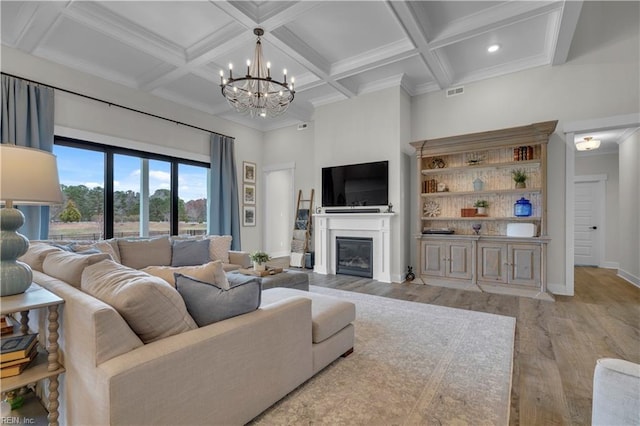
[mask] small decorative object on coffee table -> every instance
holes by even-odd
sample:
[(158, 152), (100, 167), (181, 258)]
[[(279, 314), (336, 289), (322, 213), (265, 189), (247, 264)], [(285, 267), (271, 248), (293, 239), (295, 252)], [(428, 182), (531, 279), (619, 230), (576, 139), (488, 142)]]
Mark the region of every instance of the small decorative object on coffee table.
[(255, 271), (266, 271), (266, 262), (270, 260), (270, 256), (266, 252), (260, 251), (256, 251), (250, 254), (250, 258), (253, 262), (253, 267)]
[(237, 271), (245, 275), (250, 275), (260, 277), (265, 277), (271, 275), (279, 274), (279, 273), (283, 272), (283, 268), (275, 267), (269, 267), (265, 268), (265, 270), (260, 271), (253, 269), (246, 269), (242, 268)]

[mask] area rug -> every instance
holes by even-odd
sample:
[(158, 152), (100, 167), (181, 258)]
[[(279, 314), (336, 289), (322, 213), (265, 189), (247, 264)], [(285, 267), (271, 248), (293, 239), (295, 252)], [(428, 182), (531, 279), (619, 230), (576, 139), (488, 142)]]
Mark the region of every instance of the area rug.
[(515, 325), (515, 318), (430, 305), (314, 286), (310, 286), (310, 291), (342, 298), (356, 303), (355, 340), (354, 353), (346, 358), (340, 358), (252, 421), (256, 425), (452, 425), (507, 425), (509, 421), (510, 398)]

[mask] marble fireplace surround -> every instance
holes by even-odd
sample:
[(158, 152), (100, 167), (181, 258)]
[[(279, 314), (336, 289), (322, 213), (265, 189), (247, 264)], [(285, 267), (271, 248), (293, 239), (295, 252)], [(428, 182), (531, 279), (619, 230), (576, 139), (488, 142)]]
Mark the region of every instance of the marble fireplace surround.
[(314, 215), (315, 239), (315, 261), (314, 272), (325, 275), (336, 273), (336, 237), (349, 237), (372, 238), (373, 242), (373, 279), (378, 281), (391, 283), (391, 219), (395, 213), (320, 213)]

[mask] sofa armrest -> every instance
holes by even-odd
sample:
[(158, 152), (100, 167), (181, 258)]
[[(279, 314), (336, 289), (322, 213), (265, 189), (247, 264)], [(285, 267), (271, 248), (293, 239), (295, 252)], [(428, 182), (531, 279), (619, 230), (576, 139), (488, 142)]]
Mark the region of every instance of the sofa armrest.
[(620, 359), (602, 358), (597, 360), (594, 373), (593, 390), (592, 425), (637, 424), (640, 413), (640, 365), (635, 363)]
[(248, 252), (242, 251), (236, 251), (230, 250), (229, 253), (230, 264), (234, 264), (239, 265), (243, 268), (249, 268), (252, 264), (250, 257)]
[(244, 424), (312, 376), (311, 301), (300, 296), (264, 306), (255, 311), (151, 343), (101, 364), (98, 368), (99, 379), (96, 391), (84, 401), (92, 406), (105, 406), (105, 417), (95, 419), (96, 423), (108, 424)]

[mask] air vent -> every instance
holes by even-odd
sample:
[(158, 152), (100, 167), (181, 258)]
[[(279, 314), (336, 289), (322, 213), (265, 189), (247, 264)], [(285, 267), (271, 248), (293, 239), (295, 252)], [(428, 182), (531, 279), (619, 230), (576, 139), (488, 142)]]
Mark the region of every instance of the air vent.
[(446, 96), (449, 97), (460, 95), (464, 93), (464, 86), (460, 86), (458, 87), (447, 89)]
[(302, 124), (298, 124), (297, 129), (298, 130), (306, 130), (308, 127), (308, 123), (300, 123)]

